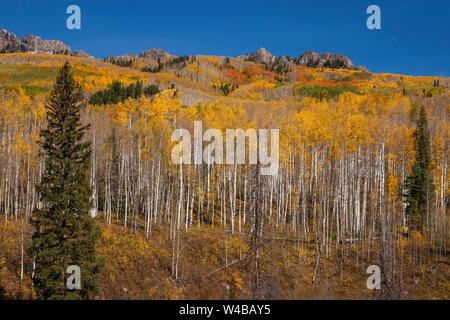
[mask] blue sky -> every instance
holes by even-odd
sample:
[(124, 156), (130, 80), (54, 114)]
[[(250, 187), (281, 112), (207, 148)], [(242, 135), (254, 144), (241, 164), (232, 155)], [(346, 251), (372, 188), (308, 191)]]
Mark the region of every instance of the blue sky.
[[(379, 0), (367, 1), (363, 0), (277, 1), (232, 0), (186, 1), (81, 0), (0, 0), (0, 29), (4, 28), (13, 32), (21, 38), (28, 34), (34, 34), (46, 39), (58, 39), (69, 45), (73, 50), (82, 49), (97, 57), (137, 53), (150, 48), (161, 48), (177, 55), (202, 54), (227, 55), (233, 56), (254, 51), (261, 46), (276, 55), (299, 56), (303, 51), (334, 52), (348, 55), (355, 65), (365, 65), (373, 72), (385, 72), (416, 75), (427, 75), (450, 76), (450, 0)], [(69, 30), (66, 26), (66, 9), (71, 3), (81, 7), (81, 30)], [(381, 30), (369, 30), (366, 26), (366, 7), (376, 3), (381, 9)]]

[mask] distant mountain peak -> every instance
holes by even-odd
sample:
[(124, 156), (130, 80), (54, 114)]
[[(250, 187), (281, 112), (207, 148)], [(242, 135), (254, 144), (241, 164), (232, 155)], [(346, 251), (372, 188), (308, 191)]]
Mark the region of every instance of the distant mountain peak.
[(250, 61), (254, 62), (258, 64), (265, 63), (263, 64), (269, 65), (273, 63), (276, 59), (277, 58), (265, 49), (266, 48), (261, 47), (254, 53), (246, 54), (238, 56), (237, 58), (248, 61)]

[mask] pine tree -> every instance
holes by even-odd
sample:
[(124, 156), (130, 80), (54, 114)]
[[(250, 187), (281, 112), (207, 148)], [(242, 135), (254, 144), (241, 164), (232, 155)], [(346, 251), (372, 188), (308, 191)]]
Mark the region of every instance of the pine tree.
[(430, 144), (430, 135), (428, 129), (426, 114), (424, 107), (422, 106), (419, 112), (419, 116), (416, 122), (416, 129), (414, 133), (414, 143), (416, 155), (411, 174), (407, 177), (405, 185), (406, 192), (405, 197), (406, 205), (406, 213), (408, 217), (410, 228), (422, 232), (428, 217), (429, 195), (432, 194), (432, 187), (433, 189), (429, 168), (431, 159)]
[[(55, 84), (46, 104), (47, 116), (47, 128), (40, 131), (40, 156), (45, 165), (41, 181), (36, 187), (40, 197), (41, 204), (40, 208), (34, 210), (31, 222), (34, 228), (30, 253), (34, 256), (35, 264), (33, 282), (36, 293), (40, 299), (89, 299), (94, 297), (98, 291), (99, 273), (103, 263), (96, 255), (95, 245), (100, 236), (100, 230), (95, 221), (88, 213), (91, 207), (90, 199), (92, 192), (89, 179), (91, 152), (91, 143), (83, 141), (84, 134), (89, 126), (81, 126), (80, 111), (83, 106), (81, 88), (74, 80), (70, 64), (67, 62), (59, 71)], [(77, 265), (81, 271), (81, 290), (69, 290), (66, 285), (67, 278), (71, 275), (65, 272), (70, 265)]]

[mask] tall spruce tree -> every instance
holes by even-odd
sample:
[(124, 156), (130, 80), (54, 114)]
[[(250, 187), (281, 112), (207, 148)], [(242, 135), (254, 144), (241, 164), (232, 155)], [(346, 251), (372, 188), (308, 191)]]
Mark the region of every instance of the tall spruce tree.
[[(40, 131), (40, 156), (46, 165), (40, 182), (36, 187), (40, 197), (41, 204), (38, 209), (34, 210), (31, 222), (34, 228), (30, 251), (34, 258), (35, 266), (33, 282), (38, 298), (43, 299), (89, 299), (94, 297), (98, 291), (100, 272), (103, 261), (97, 257), (95, 245), (100, 236), (100, 229), (90, 214), (92, 189), (89, 180), (91, 152), (91, 143), (83, 141), (84, 135), (89, 126), (82, 126), (80, 118), (80, 111), (83, 106), (81, 88), (74, 80), (70, 65), (67, 61), (59, 72), (55, 84), (46, 104), (47, 117), (47, 128)], [(71, 275), (65, 272), (70, 265), (77, 265), (81, 271), (81, 290), (69, 290), (66, 285), (67, 278)]]
[(414, 133), (414, 143), (416, 154), (415, 160), (413, 164), (411, 173), (406, 180), (405, 186), (406, 192), (405, 196), (406, 208), (406, 212), (408, 219), (410, 229), (422, 232), (426, 222), (428, 221), (428, 216), (430, 197), (433, 187), (429, 168), (431, 160), (430, 141), (430, 136), (427, 123), (426, 113), (424, 108), (422, 105), (416, 123), (416, 129)]

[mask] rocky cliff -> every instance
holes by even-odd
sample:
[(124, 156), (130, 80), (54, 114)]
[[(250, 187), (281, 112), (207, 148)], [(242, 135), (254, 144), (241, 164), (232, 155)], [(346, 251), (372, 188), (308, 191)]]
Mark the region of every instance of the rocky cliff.
[(0, 31), (0, 53), (30, 52), (34, 53), (47, 54), (63, 54), (75, 56), (79, 57), (94, 58), (82, 50), (72, 52), (70, 47), (58, 40), (45, 40), (37, 36), (33, 35), (28, 35), (22, 38), (22, 42), (14, 33), (4, 29)]
[(254, 53), (246, 54), (238, 56), (237, 58), (244, 60), (266, 65), (272, 69), (280, 68), (287, 69), (291, 69), (293, 65), (301, 66), (316, 67), (320, 68), (324, 67), (357, 70), (368, 72), (368, 70), (363, 66), (354, 66), (351, 60), (345, 55), (333, 53), (327, 53), (319, 54), (313, 51), (306, 51), (301, 56), (292, 58), (287, 58), (283, 56), (278, 57), (278, 58), (273, 55), (264, 48), (260, 48)]
[(258, 64), (264, 64), (269, 65), (275, 62), (276, 58), (276, 57), (269, 52), (264, 48), (260, 48), (254, 53), (246, 54), (238, 56), (237, 58), (248, 61), (250, 61), (254, 62)]
[(44, 53), (53, 54), (71, 54), (71, 48), (58, 40), (44, 40), (37, 36), (32, 35), (28, 35), (23, 37), (21, 47), (24, 52)]
[(291, 59), (295, 64), (300, 66), (317, 67), (321, 68), (324, 67), (343, 69), (359, 70), (364, 71), (368, 70), (363, 66), (354, 66), (351, 60), (346, 56), (341, 54), (331, 53), (327, 53), (319, 54), (313, 51), (306, 51), (299, 57)]
[(169, 53), (164, 50), (160, 49), (153, 48), (142, 52), (141, 51), (140, 57), (150, 58), (157, 61), (158, 59), (162, 62), (176, 58), (178, 56), (173, 55)]

